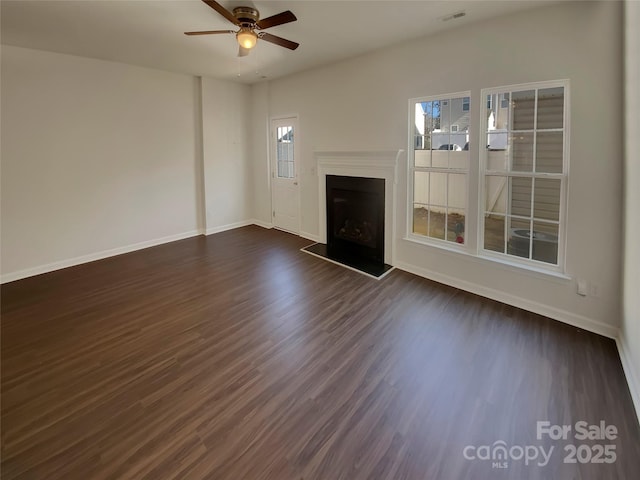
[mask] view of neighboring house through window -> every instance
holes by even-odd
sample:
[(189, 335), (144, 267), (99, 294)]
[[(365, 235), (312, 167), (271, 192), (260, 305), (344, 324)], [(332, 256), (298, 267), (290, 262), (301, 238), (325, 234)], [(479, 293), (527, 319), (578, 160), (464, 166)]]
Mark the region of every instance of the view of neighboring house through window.
[(523, 259), (534, 264), (538, 262), (551, 265), (561, 265), (564, 230), (563, 226), (566, 183), (566, 156), (565, 152), (567, 115), (566, 98), (568, 87), (564, 81), (515, 86), (508, 89), (484, 89), (482, 94), (487, 100), (487, 108), (481, 118), (486, 122), (484, 137), (486, 144), (481, 172), (484, 178), (483, 198), (484, 212), (481, 219), (481, 247), (487, 252)]
[(467, 180), (469, 165), (469, 153), (468, 148), (470, 120), (469, 115), (469, 92), (447, 96), (413, 99), (411, 103), (414, 119), (411, 177), (413, 197), (411, 218), (412, 234), (418, 238), (433, 239), (439, 241), (463, 244), (465, 240), (465, 228), (467, 201)]

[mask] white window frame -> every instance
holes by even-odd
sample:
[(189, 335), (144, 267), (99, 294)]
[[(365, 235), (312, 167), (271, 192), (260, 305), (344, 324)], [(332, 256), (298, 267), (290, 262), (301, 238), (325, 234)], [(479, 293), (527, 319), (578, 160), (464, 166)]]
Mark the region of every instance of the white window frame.
[[(409, 99), (409, 129), (407, 173), (408, 184), (407, 193), (407, 207), (406, 239), (422, 244), (436, 246), (443, 248), (466, 253), (470, 252), (469, 238), (476, 234), (468, 231), (470, 205), (469, 190), (471, 168), (471, 155), (466, 169), (453, 168), (425, 167), (415, 167), (415, 137), (414, 133), (415, 123), (415, 104), (423, 102), (450, 100), (456, 98), (469, 97), (469, 106), (471, 102), (471, 91), (464, 91), (432, 96), (426, 96)], [(413, 233), (414, 199), (414, 174), (415, 170), (420, 171), (465, 174), (466, 201), (464, 206), (465, 218), (465, 229), (464, 234), (465, 242), (461, 244), (424, 235)], [(470, 115), (470, 125), (474, 124), (473, 119)]]
[[(536, 116), (537, 114), (537, 91), (541, 89), (560, 87), (564, 87), (563, 136), (563, 170), (561, 174), (557, 174), (529, 172), (515, 172), (491, 171), (486, 169), (488, 148), (480, 148), (478, 182), (478, 228), (477, 235), (478, 255), (484, 258), (541, 271), (556, 272), (562, 274), (566, 273), (566, 254), (567, 206), (569, 175), (570, 115), (570, 83), (568, 79), (554, 81), (534, 82), (481, 89), (480, 98), (485, 99), (489, 96), (508, 91), (511, 95), (514, 91), (536, 90)], [(555, 178), (561, 180), (560, 201), (558, 228), (558, 261), (556, 265), (503, 253), (496, 252), (484, 249), (485, 205), (485, 177), (492, 174), (507, 177)], [(486, 125), (480, 124), (480, 146), (482, 147), (486, 141), (487, 132)], [(505, 211), (505, 234), (506, 236), (507, 220)], [(537, 132), (537, 125), (534, 121), (534, 131)], [(534, 143), (534, 163), (535, 161), (535, 141)], [(485, 112), (485, 108), (481, 108), (481, 112)], [(481, 113), (480, 118), (484, 117)]]

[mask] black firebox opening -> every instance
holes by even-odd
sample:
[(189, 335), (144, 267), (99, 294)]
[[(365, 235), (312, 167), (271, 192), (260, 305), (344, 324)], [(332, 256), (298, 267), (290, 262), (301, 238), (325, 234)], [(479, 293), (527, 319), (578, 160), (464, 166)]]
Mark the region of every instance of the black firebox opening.
[(329, 257), (348, 263), (363, 262), (384, 266), (384, 228), (385, 186), (384, 179), (327, 175), (326, 179), (327, 223), (327, 253)]

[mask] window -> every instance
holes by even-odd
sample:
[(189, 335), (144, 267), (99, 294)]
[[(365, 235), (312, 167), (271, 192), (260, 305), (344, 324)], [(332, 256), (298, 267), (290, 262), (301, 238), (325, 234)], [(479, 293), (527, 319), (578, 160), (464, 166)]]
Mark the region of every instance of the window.
[(493, 89), (483, 90), (488, 99), (495, 95), (508, 102), (504, 112), (492, 112), (487, 109), (481, 118), (487, 119), (483, 126), (487, 147), (483, 149), (481, 166), (483, 215), (480, 220), (480, 246), (484, 253), (506, 257), (528, 264), (560, 268), (563, 262), (565, 194), (567, 178), (566, 134), (568, 82), (560, 81), (509, 87), (505, 89)]
[[(409, 157), (407, 239), (418, 242), (457, 250), (487, 259), (554, 274), (563, 273), (565, 249), (566, 197), (568, 178), (569, 80), (559, 80), (483, 89), (478, 97), (481, 107), (474, 118), (479, 128), (471, 125), (469, 92), (413, 99), (409, 101), (411, 133)], [(469, 148), (469, 133), (480, 130), (478, 149)], [(474, 189), (469, 190), (469, 185), (478, 186), (477, 197)], [(470, 158), (470, 152), (478, 152), (478, 157)], [(470, 168), (474, 161), (478, 161), (478, 168)], [(474, 197), (469, 199), (469, 191), (474, 191)]]
[(460, 94), (414, 99), (410, 101), (415, 139), (412, 143), (410, 177), (412, 195), (410, 213), (411, 234), (415, 239), (454, 244), (465, 244), (465, 227), (467, 211), (467, 181), (469, 165), (469, 151), (461, 148), (468, 143), (469, 110), (469, 92)]
[(292, 126), (279, 126), (278, 125), (276, 135), (277, 176), (280, 178), (295, 178), (294, 165), (294, 132)]

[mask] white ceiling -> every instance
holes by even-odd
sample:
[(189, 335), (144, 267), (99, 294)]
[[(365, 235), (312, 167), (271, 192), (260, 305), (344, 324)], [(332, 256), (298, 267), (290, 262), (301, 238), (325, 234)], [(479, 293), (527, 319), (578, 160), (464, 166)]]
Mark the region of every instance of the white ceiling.
[[(250, 83), (266, 78), (273, 78), (359, 55), (389, 45), (430, 34), (448, 28), (456, 28), (474, 22), (550, 3), (542, 0), (500, 0), (420, 1), (388, 0), (384, 1), (292, 0), (233, 1), (219, 0), (221, 4), (230, 9), (239, 5), (255, 6), (264, 18), (286, 10), (292, 10), (299, 21), (269, 29), (270, 33), (301, 43), (295, 52), (261, 41), (248, 57), (237, 58), (237, 44), (233, 35), (185, 36), (183, 31), (228, 29), (234, 26), (200, 0), (1, 0), (1, 41), (5, 44), (115, 61), (178, 72)], [(464, 18), (443, 22), (442, 17), (460, 11), (467, 11)]]

